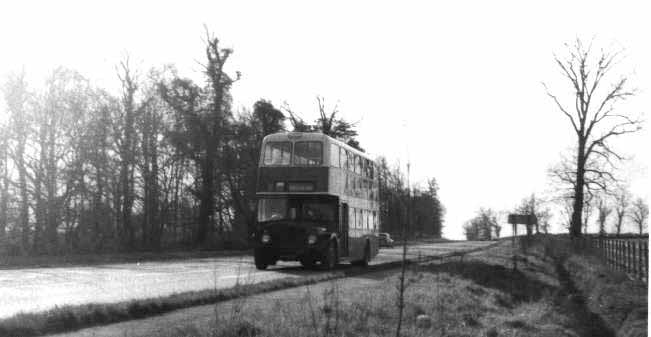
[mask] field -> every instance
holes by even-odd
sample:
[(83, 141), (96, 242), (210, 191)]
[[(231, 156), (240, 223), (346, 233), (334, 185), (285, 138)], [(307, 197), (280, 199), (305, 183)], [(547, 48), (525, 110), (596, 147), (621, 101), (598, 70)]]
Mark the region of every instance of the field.
[[(455, 258), (409, 267), (402, 336), (646, 336), (647, 322), (647, 285), (607, 269), (595, 258), (573, 253), (566, 242), (558, 238), (544, 238), (531, 243), (526, 250), (518, 249), (517, 270), (513, 270), (513, 248), (508, 241), (486, 251), (477, 252), (463, 258)], [(227, 301), (217, 304), (181, 310), (162, 316), (70, 333), (64, 336), (339, 336), (395, 336), (397, 321), (397, 296), (398, 270), (393, 269)], [(429, 320), (421, 318), (423, 324), (416, 324), (419, 315), (427, 315)]]

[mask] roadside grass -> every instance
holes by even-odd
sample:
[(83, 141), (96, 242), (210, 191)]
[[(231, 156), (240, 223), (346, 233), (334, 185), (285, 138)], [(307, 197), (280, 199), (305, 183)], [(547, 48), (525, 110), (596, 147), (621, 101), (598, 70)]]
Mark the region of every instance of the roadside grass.
[(50, 310), (34, 313), (20, 313), (11, 317), (0, 320), (0, 336), (15, 337), (27, 337), (69, 331), (91, 326), (108, 324), (128, 320), (148, 317), (187, 307), (209, 304), (255, 294), (324, 281), (344, 276), (343, 272), (313, 275), (309, 277), (290, 277), (256, 283), (242, 284), (231, 288), (185, 292), (162, 297), (105, 304), (92, 304), (56, 307)]
[[(555, 275), (554, 258), (544, 255), (545, 245), (538, 244), (518, 256), (518, 270), (512, 270), (511, 249), (507, 242), (486, 251), (463, 258), (411, 266), (408, 276), (402, 336), (550, 336), (613, 336), (607, 329), (597, 335), (588, 325), (594, 321), (584, 321), (585, 308), (576, 306), (574, 294), (567, 291), (566, 284)], [(221, 336), (394, 336), (397, 323), (397, 293), (398, 273), (396, 272), (373, 287), (340, 289), (339, 282), (353, 282), (348, 280), (331, 281), (330, 286), (321, 294), (312, 293), (307, 286), (302, 300), (277, 298), (273, 300), (243, 302), (229, 312), (221, 312), (217, 305), (213, 324), (207, 329), (190, 325), (174, 328), (156, 335), (165, 337), (180, 336), (194, 337)], [(425, 324), (417, 324), (419, 315), (428, 315), (431, 319)], [(575, 309), (580, 314), (572, 314)]]

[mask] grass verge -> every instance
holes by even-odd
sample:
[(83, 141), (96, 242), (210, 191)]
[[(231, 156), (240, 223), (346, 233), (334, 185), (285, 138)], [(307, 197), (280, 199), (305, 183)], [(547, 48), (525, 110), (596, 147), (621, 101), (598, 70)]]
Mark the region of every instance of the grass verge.
[[(402, 336), (478, 336), (589, 337), (646, 336), (646, 310), (646, 295), (634, 300), (647, 288), (643, 285), (627, 283), (595, 260), (585, 261), (591, 257), (572, 252), (567, 243), (558, 238), (544, 239), (530, 243), (526, 250), (515, 250), (506, 242), (489, 250), (446, 262), (412, 265), (409, 271)], [(163, 325), (160, 329), (145, 335), (167, 337), (176, 336), (197, 337), (220, 336), (258, 337), (267, 336), (394, 336), (398, 318), (396, 306), (398, 275), (394, 273), (371, 286), (351, 286), (355, 278), (332, 281), (330, 286), (306, 288), (302, 298), (282, 292), (272, 296), (242, 298), (246, 302), (228, 303), (214, 306), (214, 317), (209, 327), (187, 324), (183, 326)], [(611, 326), (611, 319), (604, 315), (603, 307), (611, 307), (617, 314)], [(605, 303), (616, 298), (628, 304), (624, 307)], [(512, 270), (512, 252), (517, 252), (518, 269)]]
[[(553, 261), (521, 253), (518, 270), (511, 269), (511, 250), (507, 241), (498, 246), (460, 259), (452, 259), (411, 266), (408, 271), (402, 336), (527, 336), (540, 337), (563, 336), (589, 336), (584, 328), (586, 323), (566, 314), (564, 303), (556, 298), (564, 296), (563, 286), (555, 274)], [(245, 298), (247, 302), (218, 305), (214, 307), (214, 321), (208, 326), (165, 326), (146, 335), (167, 337), (176, 336), (197, 337), (220, 336), (256, 337), (269, 336), (322, 336), (394, 336), (398, 321), (397, 296), (398, 272), (379, 279), (371, 286), (351, 286), (355, 278), (332, 281), (330, 286), (322, 286), (320, 292), (313, 291), (318, 287), (306, 288), (302, 298), (283, 293), (261, 298)]]
[(596, 327), (592, 334), (597, 335), (609, 330), (614, 336), (647, 336), (648, 316), (648, 285), (641, 281), (629, 278), (625, 273), (614, 270), (605, 265), (598, 256), (589, 250), (574, 247), (567, 237), (558, 237), (545, 243), (547, 249), (555, 260), (559, 274), (569, 290), (572, 305), (578, 309), (573, 313), (580, 316), (583, 312), (583, 319), (592, 322), (592, 326)]

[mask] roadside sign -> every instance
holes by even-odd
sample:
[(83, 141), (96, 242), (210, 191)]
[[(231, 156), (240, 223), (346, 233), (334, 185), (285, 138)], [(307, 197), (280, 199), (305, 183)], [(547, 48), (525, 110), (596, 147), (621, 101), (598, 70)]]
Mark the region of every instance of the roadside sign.
[(532, 225), (537, 224), (537, 218), (535, 215), (531, 214), (509, 214), (508, 217), (508, 223), (516, 225), (519, 224)]

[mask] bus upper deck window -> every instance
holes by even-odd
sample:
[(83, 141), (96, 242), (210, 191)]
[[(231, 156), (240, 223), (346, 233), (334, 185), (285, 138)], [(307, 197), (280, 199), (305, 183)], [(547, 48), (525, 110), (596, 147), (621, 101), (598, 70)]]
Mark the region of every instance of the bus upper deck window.
[(304, 142), (296, 142), (294, 148), (294, 165), (309, 165), (307, 166), (321, 165), (323, 161), (322, 162), (323, 155), (322, 142), (306, 141)]
[(265, 145), (264, 161), (264, 165), (289, 165), (291, 156), (291, 142), (270, 142)]

